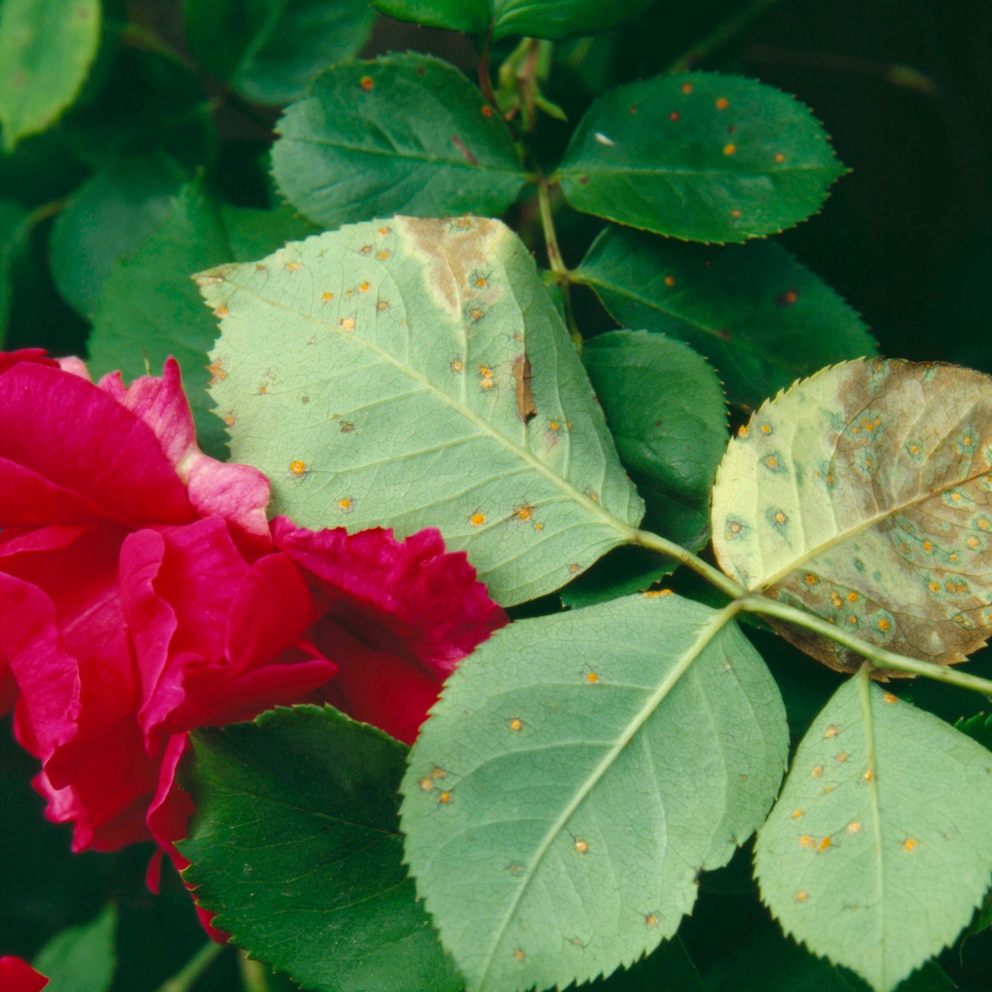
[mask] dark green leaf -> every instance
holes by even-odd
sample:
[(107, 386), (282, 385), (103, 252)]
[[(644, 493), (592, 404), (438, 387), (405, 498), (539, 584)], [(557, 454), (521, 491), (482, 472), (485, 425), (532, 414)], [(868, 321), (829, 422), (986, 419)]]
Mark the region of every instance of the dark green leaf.
[(552, 39), (594, 34), (603, 31), (649, 7), (656, 0), (615, 0), (609, 3), (598, 0), (454, 0), (373, 0), (376, 7), (394, 17), (427, 25), (484, 34), (493, 26), (493, 40), (513, 35)]
[(779, 784), (788, 748), (784, 708), (767, 668), (725, 611), (713, 610), (675, 595), (629, 597), (575, 611), (516, 622), (498, 632), (452, 675), (413, 749), (403, 787), (402, 827), (407, 836), (406, 857), (433, 918), (473, 992), (506, 992), (586, 981), (628, 965), (674, 934), (696, 899), (698, 871), (722, 866), (762, 821)]
[(216, 337), (216, 320), (204, 306), (191, 277), (202, 268), (239, 257), (238, 247), (247, 247), (252, 258), (263, 241), (267, 241), (267, 251), (313, 230), (287, 209), (270, 212), (222, 206), (209, 195), (199, 180), (183, 188), (161, 226), (131, 258), (121, 263), (107, 279), (99, 303), (89, 347), (91, 366), (94, 376), (120, 368), (127, 380), (147, 373), (159, 374), (165, 358), (172, 353), (181, 364), (202, 450), (221, 458), (225, 452), (223, 423), (210, 412), (213, 405), (205, 389), (210, 378), (207, 353)]
[(110, 988), (116, 967), (115, 942), (117, 915), (114, 905), (108, 905), (93, 921), (83, 926), (70, 928), (56, 935), (38, 953), (32, 963), (36, 970), (50, 979), (45, 992), (105, 992)]
[(581, 987), (582, 992), (705, 992), (706, 988), (682, 940), (677, 936), (665, 942), (647, 957), (635, 963), (628, 969), (619, 970), (607, 978), (599, 979)]
[(578, 126), (558, 173), (566, 199), (576, 209), (657, 233), (704, 242), (737, 242), (789, 228), (819, 210), (829, 187), (843, 172), (823, 129), (807, 108), (790, 96), (753, 80), (739, 77), (694, 73), (660, 77), (619, 88), (596, 100)]
[(398, 213), (416, 216), (440, 216), (471, 212), (482, 215), (499, 215), (512, 203), (525, 180), (509, 130), (502, 119), (491, 111), (477, 88), (453, 67), (437, 59), (406, 53), (366, 62), (353, 61), (332, 67), (316, 79), (307, 97), (289, 106), (279, 123), (280, 136), (273, 148), (273, 169), (280, 190), (300, 212), (326, 227)]
[(433, 931), (402, 864), (402, 842), (398, 832), (398, 789), (408, 748), (374, 728), (353, 721), (329, 707), (299, 706), (268, 711), (253, 722), (197, 731), (193, 736), (194, 756), (183, 777), (197, 807), (190, 838), (179, 846), (192, 863), (183, 875), (195, 888), (199, 903), (217, 915), (214, 922), (253, 955), (286, 972), (312, 992), (455, 992), (461, 986)]
[(773, 242), (756, 242), (746, 246), (708, 247), (677, 243), (647, 234), (610, 226), (597, 239), (572, 278), (592, 288), (616, 320), (627, 327), (642, 327), (680, 338), (711, 359), (724, 382), (731, 400), (753, 406), (798, 379), (840, 360), (875, 354), (877, 345), (855, 312), (822, 281), (799, 264), (789, 253)]
[(15, 259), (24, 252), (27, 244), (28, 226), (28, 213), (16, 203), (6, 200), (0, 200), (0, 348), (2, 348), (7, 334), (13, 287), (12, 271)]
[(660, 580), (674, 571), (678, 564), (673, 558), (659, 559), (658, 553), (635, 546), (624, 546), (613, 550), (598, 561), (587, 571), (561, 590), (561, 602), (567, 607), (580, 608), (645, 591)]
[(184, 11), (189, 44), (194, 54), (207, 66), (246, 98), (261, 103), (280, 104), (302, 96), (314, 76), (328, 65), (354, 56), (367, 39), (375, 14), (367, 0), (191, 0), (185, 0)]
[(586, 343), (582, 357), (615, 440), (621, 459), (646, 502), (645, 526), (695, 552), (707, 541), (710, 492), (716, 470), (727, 444), (726, 405), (719, 379), (704, 359), (686, 345), (661, 335), (622, 330), (603, 334)]
[(101, 7), (99, 0), (5, 0), (0, 7), (0, 117), (6, 150), (11, 152), (21, 138), (44, 130), (52, 125), (78, 96), (98, 49), (100, 34)]
[(974, 739), (992, 752), (992, 716), (980, 713), (968, 718), (961, 718), (955, 722), (956, 728)]
[(133, 252), (158, 228), (171, 208), (174, 196), (187, 177), (173, 160), (160, 153), (154, 155), (126, 157), (106, 172), (100, 173), (83, 183), (56, 220), (51, 237), (51, 263), (53, 279), (64, 299), (89, 321), (93, 319), (103, 285), (119, 261)]

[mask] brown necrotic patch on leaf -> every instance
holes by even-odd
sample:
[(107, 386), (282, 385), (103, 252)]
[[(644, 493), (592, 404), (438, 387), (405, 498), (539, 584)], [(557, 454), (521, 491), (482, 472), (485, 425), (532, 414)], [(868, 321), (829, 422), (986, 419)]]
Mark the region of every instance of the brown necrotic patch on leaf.
[[(712, 515), (715, 550), (722, 569), (762, 595), (811, 612), (873, 644), (910, 657), (948, 664), (959, 662), (986, 643), (992, 623), (992, 376), (943, 364), (868, 359), (844, 363), (825, 370), (781, 393), (755, 413), (747, 432), (731, 441), (717, 476)], [(853, 671), (862, 663), (858, 654), (807, 630), (775, 622), (782, 635), (806, 652), (836, 670)], [(740, 524), (731, 541), (731, 524)]]

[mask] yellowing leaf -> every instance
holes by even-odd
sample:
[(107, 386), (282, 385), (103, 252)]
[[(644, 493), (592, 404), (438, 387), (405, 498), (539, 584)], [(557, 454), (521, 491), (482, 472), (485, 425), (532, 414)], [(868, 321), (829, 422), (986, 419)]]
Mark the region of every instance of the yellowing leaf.
[[(814, 613), (871, 643), (914, 658), (953, 664), (984, 645), (992, 627), (992, 377), (954, 366), (873, 359), (845, 363), (823, 371), (763, 405), (730, 444), (717, 476), (712, 509), (713, 542), (721, 567), (755, 592)], [(784, 636), (812, 656), (837, 670), (854, 670), (860, 661), (854, 653), (821, 636), (789, 626), (780, 628)]]

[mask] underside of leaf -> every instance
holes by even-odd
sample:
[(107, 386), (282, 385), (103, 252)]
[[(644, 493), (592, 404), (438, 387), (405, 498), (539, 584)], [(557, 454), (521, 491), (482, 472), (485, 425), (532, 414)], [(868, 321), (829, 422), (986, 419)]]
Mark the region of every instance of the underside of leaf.
[[(711, 516), (715, 551), (724, 571), (765, 596), (813, 613), (868, 642), (910, 657), (946, 664), (958, 662), (984, 645), (992, 629), (992, 377), (949, 365), (872, 359), (840, 364), (804, 381), (762, 406), (730, 444), (717, 476)], [(813, 657), (838, 670), (856, 671), (861, 657), (835, 642), (792, 625), (778, 625), (783, 635)]]

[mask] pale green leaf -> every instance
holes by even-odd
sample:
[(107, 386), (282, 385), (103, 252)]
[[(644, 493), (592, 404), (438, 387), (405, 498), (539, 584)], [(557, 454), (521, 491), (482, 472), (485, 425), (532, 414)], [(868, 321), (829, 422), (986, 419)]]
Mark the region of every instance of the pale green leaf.
[(101, 6), (99, 0), (5, 0), (0, 7), (0, 123), (3, 127), (4, 145), (9, 153), (23, 137), (45, 130), (53, 124), (77, 97), (97, 52), (100, 34)]
[[(712, 512), (713, 547), (723, 570), (769, 598), (808, 610), (869, 642), (911, 657), (953, 664), (983, 645), (992, 628), (992, 377), (953, 366), (875, 359), (844, 363), (821, 372), (763, 405), (729, 446), (717, 475)], [(860, 656), (835, 642), (798, 628), (776, 623), (785, 637), (819, 660), (841, 670), (855, 670)]]
[(376, 14), (367, 0), (221, 0), (184, 0), (184, 17), (189, 44), (196, 57), (228, 82), (240, 95), (260, 103), (280, 104), (303, 95), (315, 74), (330, 64), (354, 56), (365, 42)]
[(29, 213), (18, 204), (12, 201), (0, 199), (0, 348), (6, 340), (13, 295), (13, 272), (16, 260), (23, 255), (27, 247), (29, 231)]
[(279, 137), (273, 148), (273, 172), (281, 192), (305, 216), (327, 228), (393, 213), (430, 216), (470, 212), (485, 215), (501, 214), (513, 202), (526, 179), (507, 125), (488, 105), (477, 88), (453, 66), (434, 58), (412, 53), (386, 56), (372, 61), (350, 61), (331, 67), (316, 79), (308, 96), (288, 106), (278, 125)]
[(645, 328), (684, 340), (713, 361), (732, 401), (755, 406), (797, 379), (843, 359), (874, 356), (878, 347), (857, 314), (823, 281), (796, 261), (784, 248), (772, 241), (756, 241), (743, 246), (699, 246), (611, 225), (600, 234), (571, 278), (592, 289), (621, 326)]
[(402, 536), (432, 525), (441, 529), (449, 548), (465, 550), (494, 597), (508, 605), (558, 589), (612, 547), (628, 541), (644, 507), (622, 468), (579, 358), (524, 245), (499, 221), (467, 217), (447, 220), (391, 219), (356, 225), (293, 245), (257, 263), (223, 266), (198, 277), (204, 296), (222, 320), (222, 335), (212, 354), (214, 404), (230, 426), (232, 456), (264, 470), (272, 482), (272, 513), (286, 513), (302, 526), (392, 527)]
[(778, 802), (757, 837), (754, 866), (763, 898), (785, 930), (813, 951), (857, 972), (878, 992), (888, 992), (956, 937), (981, 901), (992, 874), (992, 754), (939, 719), (898, 700), (871, 683), (866, 669), (843, 685), (813, 723), (799, 747)]
[(37, 971), (51, 980), (45, 987), (48, 992), (107, 992), (112, 983), (116, 967), (115, 936), (117, 925), (117, 912), (112, 904), (107, 906), (89, 923), (64, 930), (47, 942), (34, 958), (32, 964)]
[(377, 8), (393, 17), (422, 24), (485, 35), (491, 29), (494, 40), (513, 35), (554, 39), (594, 34), (606, 30), (652, 5), (656, 0), (613, 0), (609, 3), (596, 0), (456, 0), (372, 0)]
[(784, 230), (819, 210), (830, 186), (845, 170), (835, 158), (824, 130), (807, 108), (789, 95), (748, 78), (699, 73), (663, 76), (617, 88), (595, 101), (574, 133), (558, 173), (566, 199), (578, 210), (665, 235), (705, 242), (736, 242)]
[(409, 865), (441, 935), (472, 990), (502, 992), (586, 981), (632, 962), (670, 936), (695, 903), (697, 872), (725, 864), (763, 819), (780, 782), (789, 743), (784, 711), (777, 688), (759, 656), (725, 613), (671, 595), (632, 597), (564, 614), (517, 622), (498, 632), (449, 681), (411, 753), (401, 814)]

